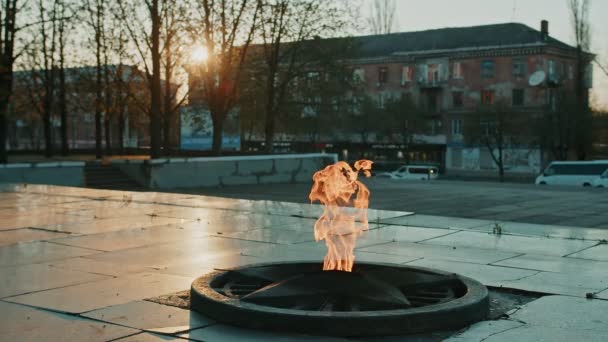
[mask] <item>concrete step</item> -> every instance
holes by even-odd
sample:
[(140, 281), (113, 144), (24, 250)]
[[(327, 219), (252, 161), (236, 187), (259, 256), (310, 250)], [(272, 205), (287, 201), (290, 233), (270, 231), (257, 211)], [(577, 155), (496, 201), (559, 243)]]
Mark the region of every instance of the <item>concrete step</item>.
[(85, 166), (85, 183), (87, 187), (103, 189), (126, 190), (145, 190), (145, 188), (140, 185), (119, 169), (112, 165), (104, 165), (97, 163), (91, 163), (86, 165)]

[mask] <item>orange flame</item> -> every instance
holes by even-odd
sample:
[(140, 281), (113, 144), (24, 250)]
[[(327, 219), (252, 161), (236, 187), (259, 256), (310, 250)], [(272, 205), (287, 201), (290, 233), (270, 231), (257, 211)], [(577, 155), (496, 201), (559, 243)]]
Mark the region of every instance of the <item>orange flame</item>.
[(359, 160), (354, 165), (354, 170), (347, 162), (339, 162), (328, 166), (324, 169), (316, 172), (313, 176), (314, 183), (309, 196), (311, 202), (318, 201), (324, 205), (324, 211), (314, 225), (315, 241), (325, 240), (327, 251), (324, 261), (323, 269), (351, 272), (355, 257), (353, 252), (355, 247), (356, 239), (369, 228), (367, 211), (370, 193), (367, 187), (357, 179), (361, 170), (366, 177), (370, 177), (373, 162), (368, 160)]

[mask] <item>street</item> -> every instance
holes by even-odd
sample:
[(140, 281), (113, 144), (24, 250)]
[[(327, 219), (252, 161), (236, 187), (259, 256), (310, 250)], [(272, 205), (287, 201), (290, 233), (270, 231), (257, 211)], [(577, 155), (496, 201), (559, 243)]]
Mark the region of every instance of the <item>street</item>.
[[(364, 179), (371, 192), (371, 208), (388, 210), (411, 211), (421, 214), (482, 219), (501, 221), (510, 221), (541, 224), (608, 229), (608, 190), (573, 187), (544, 187), (527, 184), (440, 180), (430, 182), (412, 181), (399, 181), (387, 179)], [(183, 192), (223, 197), (308, 203), (309, 184), (277, 184), (275, 185), (247, 185), (213, 188), (188, 189)]]

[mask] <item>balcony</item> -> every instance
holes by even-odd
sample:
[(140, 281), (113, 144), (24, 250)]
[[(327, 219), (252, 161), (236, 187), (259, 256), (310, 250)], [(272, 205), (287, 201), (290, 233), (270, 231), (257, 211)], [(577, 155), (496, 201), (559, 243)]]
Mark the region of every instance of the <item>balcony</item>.
[(437, 89), (439, 90), (444, 87), (447, 83), (447, 81), (436, 78), (429, 79), (425, 78), (421, 78), (418, 80), (418, 84), (420, 88), (421, 89)]

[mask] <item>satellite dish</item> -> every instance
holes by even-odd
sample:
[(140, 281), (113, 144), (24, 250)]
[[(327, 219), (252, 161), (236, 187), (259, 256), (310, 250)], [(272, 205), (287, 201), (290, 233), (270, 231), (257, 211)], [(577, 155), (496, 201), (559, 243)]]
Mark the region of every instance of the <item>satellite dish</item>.
[(546, 75), (544, 71), (540, 70), (535, 72), (530, 76), (529, 81), (530, 86), (538, 86), (543, 83), (546, 77)]

